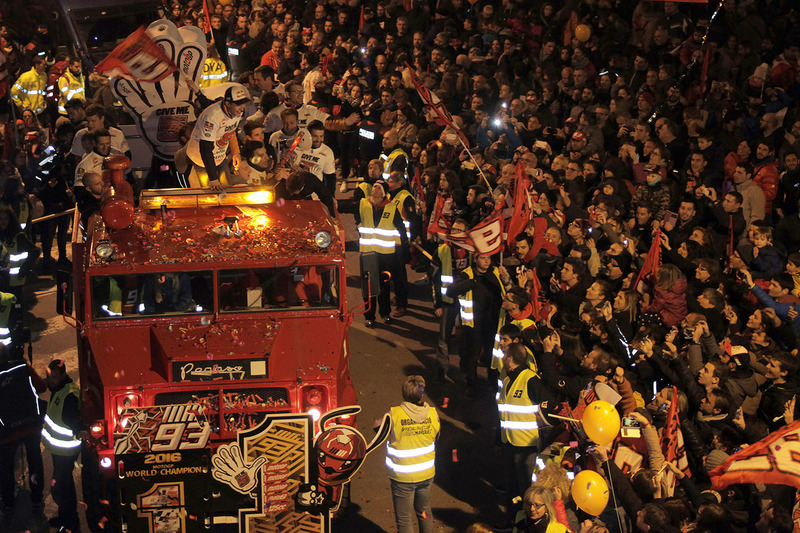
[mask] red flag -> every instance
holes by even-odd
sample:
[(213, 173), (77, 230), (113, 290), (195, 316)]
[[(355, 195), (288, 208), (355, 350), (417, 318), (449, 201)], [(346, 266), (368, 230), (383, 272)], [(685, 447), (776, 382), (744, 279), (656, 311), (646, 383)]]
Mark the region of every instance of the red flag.
[(499, 251), (503, 244), (502, 235), (502, 222), (500, 217), (495, 215), (484, 220), (467, 232), (467, 234), (477, 252), (484, 255), (490, 255)]
[(412, 185), (414, 189), (416, 195), (419, 200), (422, 200), (424, 197), (424, 190), (422, 185), (420, 171), (417, 165), (414, 175), (412, 179)]
[(540, 299), (541, 285), (540, 281), (538, 277), (536, 267), (532, 268), (533, 277), (530, 298), (532, 309), (531, 317), (532, 315), (537, 322), (541, 319), (542, 303)]
[(428, 233), (446, 235), (448, 231), (449, 225), (443, 215), (444, 204), (446, 200), (443, 195), (437, 195), (436, 202), (431, 217), (428, 228)]
[(327, 71), (332, 60), (333, 59), (332, 54), (328, 54), (322, 58), (321, 67), (321, 72), (323, 76), (327, 76)]
[(800, 429), (800, 419), (772, 433), (760, 441), (747, 447), (731, 456), (722, 464), (709, 473), (714, 490), (721, 490), (731, 484), (739, 484), (758, 483), (787, 485), (800, 489)]
[[(678, 402), (675, 400), (671, 402), (667, 417), (666, 425), (661, 436), (660, 445), (666, 462), (673, 463), (682, 471), (687, 475), (691, 476), (681, 431), (678, 409)], [(676, 480), (675, 476), (669, 471), (669, 488), (670, 492), (674, 491)], [(677, 387), (673, 386), (673, 399), (678, 399), (678, 394)]]
[(359, 24), (358, 28), (359, 34), (362, 30), (365, 22), (364, 11), (364, 7), (363, 2), (360, 11)]
[(132, 79), (136, 81), (153, 83), (158, 82), (175, 72), (178, 68), (175, 64), (153, 40), (146, 31), (144, 27), (140, 27), (119, 45), (102, 61), (96, 67), (96, 71), (111, 77), (122, 77)]
[(408, 63), (405, 63), (406, 68), (408, 68), (414, 85), (420, 97), (426, 105), (434, 112), (436, 117), (435, 122), (441, 126), (451, 127), (459, 136), (462, 140), (465, 146), (469, 146), (469, 142), (462, 131), (453, 121), (452, 115), (438, 96), (420, 83), (413, 69)]
[(531, 207), (529, 201), (528, 187), (530, 184), (530, 180), (520, 160), (517, 164), (515, 170), (515, 187), (513, 195), (514, 208), (507, 227), (507, 243), (509, 246), (514, 243), (516, 238), (526, 227), (530, 218)]
[(699, 81), (700, 89), (701, 94), (704, 94), (706, 90), (706, 84), (708, 73), (710, 66), (712, 54), (712, 50), (710, 46), (706, 50), (702, 67)]
[[(204, 13), (203, 26), (203, 32), (206, 34), (212, 34), (212, 28), (210, 18), (210, 12), (207, 4), (207, 0), (203, 0), (203, 9)], [(213, 41), (213, 34), (212, 39)]]
[(645, 276), (652, 276), (654, 279), (661, 264), (661, 234), (659, 229), (654, 234), (652, 244), (644, 264), (639, 272), (635, 282), (632, 286), (634, 290), (638, 290), (638, 286)]

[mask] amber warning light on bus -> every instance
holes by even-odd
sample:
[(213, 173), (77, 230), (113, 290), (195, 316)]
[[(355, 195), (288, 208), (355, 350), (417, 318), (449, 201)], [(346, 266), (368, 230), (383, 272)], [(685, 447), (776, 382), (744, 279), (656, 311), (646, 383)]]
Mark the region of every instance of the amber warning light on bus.
[(140, 198), (140, 207), (146, 209), (161, 209), (163, 205), (170, 209), (179, 208), (193, 208), (221, 206), (264, 205), (274, 203), (274, 189), (262, 187), (237, 187), (221, 193), (210, 192), (206, 189), (167, 189), (142, 191)]

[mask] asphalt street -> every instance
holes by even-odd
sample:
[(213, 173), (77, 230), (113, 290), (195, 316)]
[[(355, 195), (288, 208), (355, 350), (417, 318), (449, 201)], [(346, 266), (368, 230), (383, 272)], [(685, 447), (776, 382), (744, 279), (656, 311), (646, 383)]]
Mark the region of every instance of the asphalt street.
[[(436, 473), (431, 498), (437, 532), (461, 532), (474, 522), (498, 523), (504, 518), (500, 505), (503, 496), (494, 489), (500, 482), (500, 459), (494, 444), (495, 413), (494, 392), (485, 380), (485, 369), (480, 369), (482, 378), (477, 399), (466, 399), (463, 376), (459, 370), (456, 345), (452, 350), (450, 370), (445, 384), (435, 384), (435, 345), (438, 323), (432, 312), (426, 276), (409, 270), (410, 298), (407, 315), (387, 325), (378, 320), (374, 329), (365, 328), (363, 316), (355, 316), (350, 331), (352, 360), (351, 371), (362, 410), (358, 417), (358, 427), (368, 440), (374, 435), (373, 425), (388, 408), (401, 402), (400, 384), (406, 375), (421, 374), (428, 382), (428, 401), (438, 408), (442, 424), (441, 436), (436, 449)], [(394, 531), (394, 518), (390, 487), (386, 473), (384, 447), (379, 447), (369, 455), (352, 482), (351, 504), (334, 523), (333, 530), (337, 532), (365, 532)], [(70, 373), (77, 379), (76, 333), (56, 312), (56, 288), (52, 275), (43, 272), (33, 284), (30, 296), (31, 313), (26, 317), (33, 333), (33, 365), (42, 375), (48, 362), (57, 357), (65, 360)], [(351, 215), (342, 215), (347, 237), (348, 303), (351, 309), (361, 302), (358, 267), (357, 234)], [(18, 497), (17, 514), (8, 532), (29, 530), (34, 533), (51, 531), (42, 517), (32, 517), (24, 489)], [(57, 509), (47, 489), (45, 495), (45, 516), (57, 515)], [(49, 457), (45, 457), (46, 477), (50, 476)], [(80, 490), (79, 468), (75, 470), (76, 484)]]

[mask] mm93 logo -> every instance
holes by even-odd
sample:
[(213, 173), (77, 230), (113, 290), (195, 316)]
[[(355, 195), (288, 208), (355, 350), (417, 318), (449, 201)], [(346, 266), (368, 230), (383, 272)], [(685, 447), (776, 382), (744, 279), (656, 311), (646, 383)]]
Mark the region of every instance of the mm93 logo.
[(114, 454), (164, 452), (172, 452), (180, 450), (199, 450), (205, 448), (211, 435), (211, 428), (209, 424), (197, 418), (199, 408), (191, 403), (186, 405), (157, 406), (141, 408), (127, 408), (120, 416), (120, 426), (123, 430), (114, 433)]

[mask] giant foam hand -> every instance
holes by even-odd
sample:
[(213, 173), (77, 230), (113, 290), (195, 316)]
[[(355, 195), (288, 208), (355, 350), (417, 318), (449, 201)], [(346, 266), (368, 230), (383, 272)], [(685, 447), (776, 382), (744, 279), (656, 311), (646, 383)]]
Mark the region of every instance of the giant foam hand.
[(156, 83), (140, 82), (121, 77), (111, 77), (110, 87), (114, 95), (134, 117), (140, 134), (151, 146), (155, 155), (166, 160), (172, 160), (175, 152), (180, 148), (179, 133), (182, 127), (195, 119), (194, 109), (191, 104), (191, 91), (185, 77), (198, 84), (206, 56), (206, 40), (202, 30), (194, 26), (176, 27), (171, 21), (161, 19), (154, 22), (147, 28), (147, 32), (177, 66), (179, 70)]

